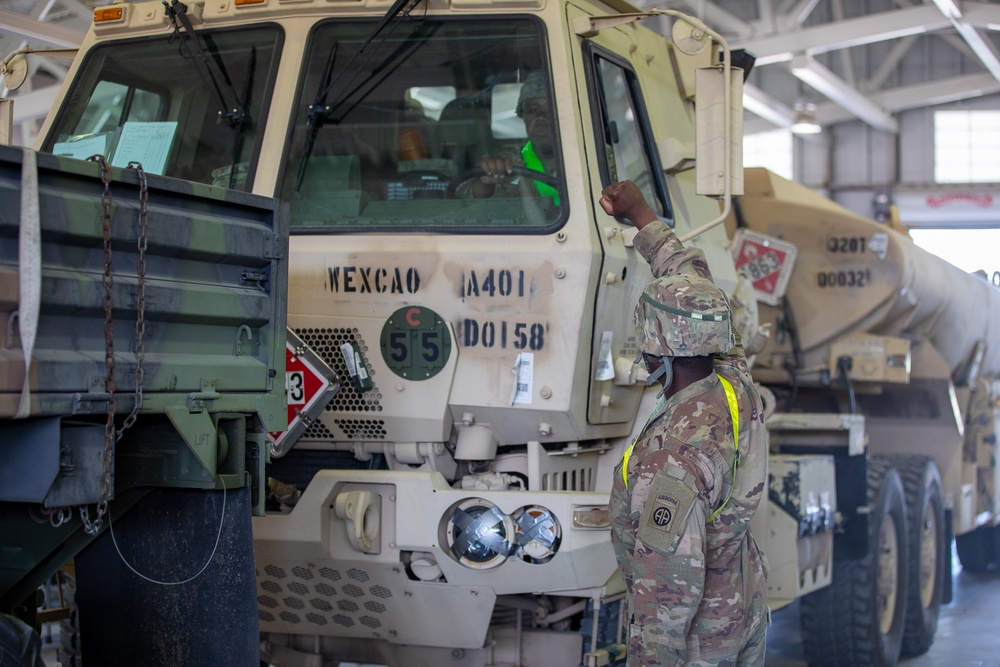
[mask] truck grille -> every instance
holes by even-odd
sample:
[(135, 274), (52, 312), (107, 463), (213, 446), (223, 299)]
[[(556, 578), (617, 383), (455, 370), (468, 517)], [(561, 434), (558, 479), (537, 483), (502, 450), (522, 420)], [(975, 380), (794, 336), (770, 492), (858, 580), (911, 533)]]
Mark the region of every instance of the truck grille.
[(259, 618), (262, 623), (283, 623), (291, 625), (338, 626), (346, 628), (378, 630), (384, 627), (388, 600), (393, 597), (392, 590), (382, 585), (372, 583), (370, 574), (362, 569), (351, 568), (344, 571), (328, 567), (313, 568), (300, 565), (288, 568), (271, 564), (257, 571)]
[[(355, 328), (301, 328), (294, 330), (297, 336), (330, 366), (342, 380), (341, 388), (335, 397), (324, 409), (329, 412), (382, 412), (380, 400), (382, 396), (377, 385), (374, 371), (368, 359), (369, 348)], [(344, 343), (355, 343), (360, 347), (365, 358), (366, 369), (373, 382), (373, 387), (370, 391), (358, 393), (350, 382), (346, 366), (341, 355), (340, 346)]]

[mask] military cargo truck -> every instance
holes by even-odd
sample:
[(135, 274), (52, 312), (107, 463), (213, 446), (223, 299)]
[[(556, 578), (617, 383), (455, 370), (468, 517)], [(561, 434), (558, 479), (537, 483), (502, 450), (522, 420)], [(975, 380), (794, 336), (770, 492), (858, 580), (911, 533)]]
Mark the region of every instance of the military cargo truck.
[[(98, 611), (79, 620), (64, 594), (71, 627), (84, 629), (90, 664), (187, 663), (191, 655), (242, 656), (215, 664), (244, 664), (257, 653), (250, 510), (262, 513), (266, 432), (284, 430), (285, 297), (287, 274), (287, 218), (273, 199), (159, 176), (122, 154), (124, 169), (112, 166), (110, 158), (92, 162), (0, 146), (0, 277), (4, 334), (0, 365), (0, 609), (34, 619), (36, 590), (68, 560), (76, 556), (76, 599)], [(60, 651), (65, 664), (79, 664), (79, 637), (70, 633)], [(197, 630), (206, 625), (250, 639), (221, 644)], [(155, 634), (169, 634), (182, 648), (150, 648)], [(146, 628), (147, 637), (129, 635), (137, 623)], [(164, 586), (189, 579), (191, 586)]]
[[(291, 213), (288, 323), (306, 350), (337, 371), (344, 387), (294, 444), (275, 438), (270, 476), (276, 511), (254, 523), (262, 658), (278, 665), (361, 658), (398, 664), (572, 664), (606, 661), (616, 645), (620, 583), (608, 537), (607, 487), (624, 445), (652, 404), (634, 364), (631, 308), (651, 273), (631, 247), (633, 227), (596, 211), (598, 193), (611, 181), (631, 178), (682, 234), (722, 218), (717, 199), (739, 191), (742, 75), (720, 37), (694, 19), (677, 20), (673, 42), (637, 23), (650, 17), (624, 2), (365, 2), (348, 5), (270, 1), (118, 4), (99, 8), (57, 105), (41, 132), (40, 150), (74, 157), (97, 151), (113, 162), (121, 149), (140, 142), (159, 158), (159, 174), (281, 198)], [(513, 155), (518, 179), (490, 198), (473, 196), (483, 156)], [(698, 237), (722, 286), (739, 292), (722, 224)], [(305, 405), (313, 394), (311, 374), (287, 375), (289, 403)]]
[[(799, 343), (811, 317), (811, 292), (829, 290), (836, 326), (881, 336), (848, 296), (870, 267), (823, 268), (824, 284), (794, 279), (818, 270), (791, 255), (807, 256), (819, 235), (841, 238), (831, 206), (810, 202), (820, 213), (803, 239), (740, 235), (737, 255), (722, 227), (704, 228), (728, 216), (727, 194), (739, 194), (740, 75), (726, 63), (752, 63), (695, 20), (653, 17), (624, 2), (523, 0), (329, 3), (322, 0), (241, 0), (217, 2), (118, 4), (99, 9), (55, 109), (41, 132), (41, 150), (67, 154), (92, 137), (107, 158), (138, 133), (158, 149), (163, 174), (281, 198), (291, 213), (288, 321), (302, 352), (335, 369), (344, 386), (321, 413), (305, 414), (320, 385), (308, 368), (286, 374), (288, 403), (303, 407), (296, 438), (272, 436), (268, 516), (253, 519), (262, 659), (279, 666), (359, 661), (395, 665), (600, 665), (621, 659), (621, 587), (608, 537), (607, 498), (613, 469), (654, 403), (635, 361), (631, 309), (651, 274), (631, 246), (633, 227), (604, 215), (596, 202), (605, 184), (631, 178), (684, 239), (704, 249), (717, 282), (733, 296), (745, 342), (762, 355), (761, 383), (774, 387), (770, 501), (754, 532), (771, 558), (773, 605), (801, 598), (807, 651), (817, 664), (895, 664), (905, 624), (908, 647), (917, 652), (933, 637), (947, 519), (970, 482), (944, 496), (929, 460), (872, 457), (879, 416), (864, 408), (878, 390), (906, 404), (899, 368), (916, 367), (896, 332), (887, 356), (849, 336), (826, 373), (816, 367), (830, 355)], [(475, 197), (483, 157), (508, 156), (517, 179), (489, 197)], [(750, 247), (784, 249), (778, 267), (788, 297), (752, 283), (777, 272), (766, 250), (747, 256)], [(766, 348), (758, 333), (757, 297), (777, 312)], [(855, 374), (873, 363), (893, 382), (863, 384)], [(820, 630), (845, 624), (846, 604), (854, 611), (844, 636)]]

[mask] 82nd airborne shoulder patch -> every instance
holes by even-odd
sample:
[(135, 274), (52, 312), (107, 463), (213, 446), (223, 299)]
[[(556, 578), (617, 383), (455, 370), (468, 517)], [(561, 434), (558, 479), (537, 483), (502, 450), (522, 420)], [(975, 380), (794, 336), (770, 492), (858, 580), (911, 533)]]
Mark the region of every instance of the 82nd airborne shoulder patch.
[(668, 555), (674, 551), (697, 496), (696, 491), (683, 482), (661, 470), (656, 473), (652, 481), (650, 491), (640, 517), (638, 537), (641, 541), (656, 552)]

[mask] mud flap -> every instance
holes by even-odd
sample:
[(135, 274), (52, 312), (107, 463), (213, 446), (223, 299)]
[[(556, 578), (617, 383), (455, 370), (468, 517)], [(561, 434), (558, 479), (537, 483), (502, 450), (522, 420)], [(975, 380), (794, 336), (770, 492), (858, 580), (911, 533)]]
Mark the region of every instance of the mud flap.
[[(241, 667), (259, 664), (258, 626), (249, 487), (224, 492), (180, 489), (154, 490), (113, 524), (114, 535), (107, 529), (76, 558), (82, 661), (83, 666), (129, 666), (205, 665)], [(136, 573), (162, 583), (153, 583)]]

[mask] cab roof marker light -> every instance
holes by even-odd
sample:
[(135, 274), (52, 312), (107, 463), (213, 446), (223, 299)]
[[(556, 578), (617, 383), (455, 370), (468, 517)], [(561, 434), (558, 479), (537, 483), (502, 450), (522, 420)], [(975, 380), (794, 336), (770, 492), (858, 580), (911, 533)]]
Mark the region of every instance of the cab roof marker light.
[(120, 5), (113, 6), (99, 7), (94, 9), (94, 24), (118, 22), (123, 22), (125, 18), (125, 7)]
[(237, 7), (249, 6), (260, 5), (265, 5), (268, 0), (234, 0), (234, 5)]

